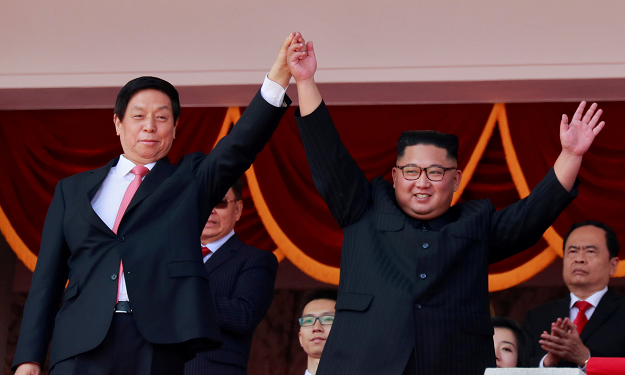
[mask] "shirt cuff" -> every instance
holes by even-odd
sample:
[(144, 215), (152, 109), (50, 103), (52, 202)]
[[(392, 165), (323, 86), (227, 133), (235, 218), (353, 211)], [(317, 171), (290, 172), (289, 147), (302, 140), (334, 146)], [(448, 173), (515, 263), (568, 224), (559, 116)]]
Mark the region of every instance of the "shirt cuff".
[(539, 366), (537, 367), (541, 368), (545, 368), (544, 363), (544, 361), (547, 355), (543, 356), (539, 363)]
[(284, 102), (284, 98), (286, 93), (286, 89), (279, 84), (269, 79), (267, 74), (265, 77), (263, 84), (261, 88), (261, 96), (270, 104), (275, 107), (287, 107), (286, 103)]

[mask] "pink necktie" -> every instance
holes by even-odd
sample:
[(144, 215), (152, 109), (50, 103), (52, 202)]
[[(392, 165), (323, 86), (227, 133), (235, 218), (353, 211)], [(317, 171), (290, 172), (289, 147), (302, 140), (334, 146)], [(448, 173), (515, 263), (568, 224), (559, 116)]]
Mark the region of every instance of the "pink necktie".
[[(112, 230), (116, 235), (118, 230), (122, 218), (129, 204), (137, 190), (142, 181), (142, 177), (144, 177), (149, 171), (149, 169), (142, 165), (136, 165), (131, 171), (135, 176), (133, 180), (128, 187), (124, 195), (117, 214)], [(121, 281), (123, 274), (123, 265), (120, 259), (120, 265), (118, 279), (118, 291), (117, 296), (116, 303), (119, 302), (120, 286)]]
[(579, 300), (573, 305), (579, 309), (579, 311), (573, 323), (577, 326), (578, 335), (579, 333), (580, 335), (582, 331), (588, 320), (585, 314), (586, 311), (593, 305), (585, 301), (584, 301)]

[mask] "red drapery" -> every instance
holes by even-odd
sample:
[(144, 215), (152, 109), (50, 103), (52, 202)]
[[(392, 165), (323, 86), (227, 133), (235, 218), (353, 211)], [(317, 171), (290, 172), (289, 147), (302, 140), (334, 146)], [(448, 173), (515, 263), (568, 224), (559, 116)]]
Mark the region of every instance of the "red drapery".
[[(573, 103), (528, 103), (524, 104), (473, 104), (362, 106), (331, 106), (330, 110), (344, 143), (369, 179), (382, 174), (388, 179), (396, 158), (395, 144), (400, 131), (411, 129), (433, 129), (458, 135), (460, 140), (459, 166), (464, 170), (463, 185), (454, 200), (490, 198), (497, 208), (501, 208), (525, 195), (544, 176), (559, 154), (559, 121), (562, 113), (572, 114), (577, 105)], [(83, 171), (101, 166), (122, 152), (112, 124), (112, 109), (80, 110), (0, 111), (0, 166), (0, 228), (17, 255), (30, 269), (34, 269), (44, 217), (58, 179)], [(325, 282), (337, 283), (342, 234), (314, 187), (291, 108), (284, 117), (277, 131), (246, 175), (249, 187), (244, 190), (245, 209), (236, 231), (249, 244), (276, 253), (280, 260), (284, 255), (306, 273)], [(585, 158), (580, 175), (580, 195), (536, 246), (516, 256), (491, 266), (491, 290), (498, 290), (518, 284), (544, 269), (561, 253), (561, 238), (572, 222), (589, 219), (605, 221), (618, 233), (624, 233), (625, 221), (619, 214), (625, 204), (619, 198), (625, 189), (625, 177), (619, 173), (625, 159), (625, 148), (620, 144), (625, 132), (617, 118), (625, 109), (625, 102), (601, 103), (607, 125)], [(171, 161), (176, 162), (184, 154), (198, 150), (208, 152), (238, 118), (239, 108), (183, 108), (175, 142), (169, 155)], [(620, 266), (618, 276), (625, 276), (625, 268)]]

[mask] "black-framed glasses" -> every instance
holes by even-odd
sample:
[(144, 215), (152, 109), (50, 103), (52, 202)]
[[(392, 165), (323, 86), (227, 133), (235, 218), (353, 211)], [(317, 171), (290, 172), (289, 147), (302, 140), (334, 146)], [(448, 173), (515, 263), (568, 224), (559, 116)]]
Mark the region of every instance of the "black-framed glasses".
[(237, 199), (227, 200), (229, 199), (223, 199), (223, 200), (216, 204), (215, 207), (215, 208), (219, 209), (223, 209), (227, 208), (229, 203), (237, 201)]
[(412, 181), (417, 180), (420, 176), (422, 171), (425, 171), (427, 178), (431, 181), (439, 181), (443, 180), (446, 171), (457, 169), (456, 167), (451, 167), (447, 168), (440, 166), (432, 166), (425, 168), (420, 167), (410, 164), (403, 166), (396, 166), (397, 169), (401, 170), (403, 175), (406, 180)]
[(334, 316), (332, 315), (326, 315), (317, 317), (312, 316), (308, 316), (297, 319), (301, 327), (306, 327), (313, 326), (318, 319), (321, 325), (332, 325), (334, 320)]

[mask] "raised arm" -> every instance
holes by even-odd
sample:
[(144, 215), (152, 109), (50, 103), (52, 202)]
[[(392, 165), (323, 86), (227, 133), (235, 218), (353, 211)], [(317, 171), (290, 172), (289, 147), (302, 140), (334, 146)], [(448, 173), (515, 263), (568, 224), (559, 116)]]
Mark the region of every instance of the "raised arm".
[(322, 103), (322, 98), (315, 82), (314, 77), (317, 67), (316, 57), (312, 41), (305, 43), (300, 33), (296, 33), (294, 41), (288, 49), (288, 53), (287, 58), (290, 71), (296, 81), (298, 93), (301, 116), (305, 116), (313, 112)]
[(560, 128), (560, 136), (562, 147), (562, 151), (554, 165), (554, 171), (558, 180), (567, 191), (571, 191), (574, 185), (578, 172), (580, 168), (583, 156), (599, 133), (605, 125), (604, 121), (599, 122), (602, 113), (601, 109), (597, 110), (598, 105), (594, 102), (584, 115), (586, 101), (582, 101), (576, 111), (570, 124), (567, 116), (563, 113)]
[(315, 186), (323, 198), (334, 217), (340, 226), (344, 227), (356, 221), (364, 213), (370, 202), (370, 185), (362, 171), (347, 150), (341, 140), (314, 80), (314, 76), (317, 65), (313, 42), (304, 43), (300, 33), (296, 33), (294, 40), (288, 50), (287, 57), (289, 68), (297, 84), (300, 114), (296, 113), (296, 119)]

